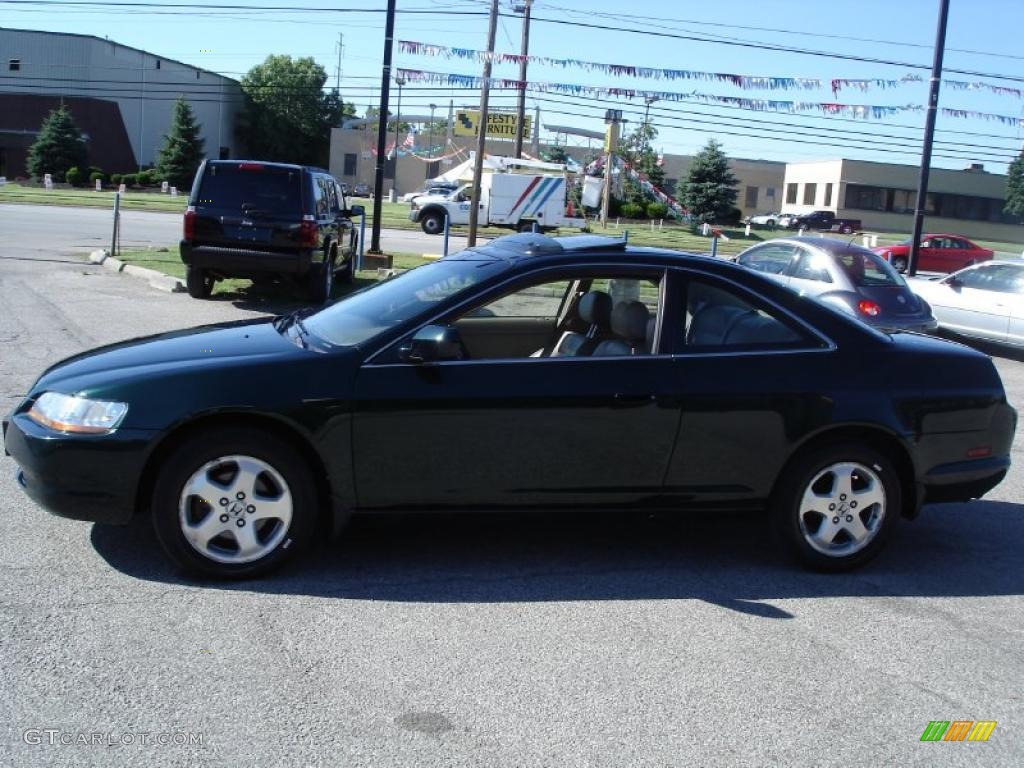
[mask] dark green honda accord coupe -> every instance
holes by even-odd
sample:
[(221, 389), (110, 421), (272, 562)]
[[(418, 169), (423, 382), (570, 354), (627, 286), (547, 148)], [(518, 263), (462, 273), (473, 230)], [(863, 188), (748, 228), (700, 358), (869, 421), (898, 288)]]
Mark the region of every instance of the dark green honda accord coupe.
[(268, 319), (202, 327), (119, 343), (72, 357), (47, 369), (4, 423), (5, 448), (17, 463), (20, 486), (42, 507), (69, 518), (114, 525), (148, 513), (169, 557), (191, 573), (238, 578), (271, 571), (356, 513), (447, 510), (641, 508), (702, 514), (728, 509), (764, 511), (795, 556), (818, 570), (858, 567), (879, 552), (899, 518), (915, 518), (927, 502), (976, 499), (999, 483), (1008, 469), (1016, 418), (990, 358), (964, 346), (914, 333), (883, 333), (836, 309), (729, 262), (585, 235), (560, 239), (522, 233), (415, 268), (328, 306)]

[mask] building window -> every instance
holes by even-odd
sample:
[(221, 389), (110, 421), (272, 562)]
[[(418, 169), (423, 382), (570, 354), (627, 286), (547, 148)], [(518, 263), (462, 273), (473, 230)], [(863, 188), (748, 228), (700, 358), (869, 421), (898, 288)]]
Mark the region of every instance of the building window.
[(884, 190), (874, 186), (847, 184), (845, 205), (844, 207), (853, 209), (885, 211), (885, 197)]
[(202, 74), (198, 71), (196, 71), (196, 79), (199, 80), (200, 78), (200, 74)]
[(20, 71), (21, 65), (21, 59), (9, 59), (9, 71)]
[(345, 153), (343, 161), (343, 175), (348, 176), (354, 176), (357, 172), (357, 155), (354, 153)]
[(161, 60), (157, 59), (155, 62), (155, 69), (161, 69)]
[(436, 160), (427, 163), (427, 168), (426, 175), (428, 179), (432, 179), (440, 174), (440, 161)]
[(831, 183), (826, 183), (825, 188), (825, 193), (823, 205), (827, 207), (831, 206), (832, 202), (833, 184)]
[[(927, 193), (924, 209), (926, 215), (965, 220), (1012, 224), (1020, 223), (1021, 218), (1003, 213), (1005, 203), (1002, 199), (944, 193)], [(916, 192), (912, 190), (897, 189), (847, 184), (845, 208), (908, 214), (913, 213), (916, 203)]]
[(230, 148), (222, 145), (219, 149), (219, 159), (224, 160), (230, 159)]
[(753, 209), (757, 207), (759, 187), (755, 186), (747, 186), (745, 192), (745, 207)]
[(786, 184), (786, 204), (796, 204), (798, 192), (798, 184), (794, 183)]
[(803, 204), (812, 206), (815, 204), (817, 183), (807, 183), (804, 187)]
[(774, 199), (776, 195), (776, 189), (773, 187), (767, 187), (765, 193), (766, 197)]

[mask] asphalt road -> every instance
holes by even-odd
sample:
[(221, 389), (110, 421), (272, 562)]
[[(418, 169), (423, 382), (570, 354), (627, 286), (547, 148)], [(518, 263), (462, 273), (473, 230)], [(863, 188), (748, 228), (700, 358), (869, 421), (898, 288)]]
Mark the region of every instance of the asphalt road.
[[(108, 528), (53, 518), (29, 501), (13, 482), (14, 462), (0, 457), (0, 765), (661, 766), (702, 765), (1024, 765), (1024, 516), (1024, 435), (1018, 434), (1012, 473), (985, 501), (929, 507), (919, 521), (902, 525), (887, 551), (865, 571), (830, 577), (803, 572), (774, 553), (760, 519), (737, 515), (681, 520), (577, 513), (566, 517), (453, 518), (433, 516), (357, 521), (344, 538), (271, 580), (224, 585), (185, 582), (168, 566), (145, 521), (127, 528)], [(17, 224), (0, 208), (0, 408), (9, 409), (47, 364), (94, 345), (186, 325), (258, 314), (255, 308), (161, 293), (137, 279), (85, 264), (70, 253), (91, 245), (76, 211), (59, 226), (33, 227), (24, 208)], [(920, 743), (930, 720), (997, 720), (988, 743)], [(1012, 403), (1024, 406), (1024, 363), (998, 358)]]
[[(28, 253), (37, 258), (44, 258), (58, 252), (85, 252), (101, 248), (110, 249), (113, 221), (112, 211), (102, 209), (0, 204), (0, 247), (16, 248), (19, 254)], [(121, 212), (121, 225), (120, 245), (122, 249), (175, 246), (180, 239), (182, 230), (181, 216), (176, 214), (126, 210)], [(441, 253), (442, 237), (429, 236), (418, 230), (383, 229), (381, 236), (381, 247), (386, 252)], [(448, 249), (455, 251), (466, 248), (466, 237), (452, 235)], [(371, 241), (369, 227), (366, 233), (366, 245)]]

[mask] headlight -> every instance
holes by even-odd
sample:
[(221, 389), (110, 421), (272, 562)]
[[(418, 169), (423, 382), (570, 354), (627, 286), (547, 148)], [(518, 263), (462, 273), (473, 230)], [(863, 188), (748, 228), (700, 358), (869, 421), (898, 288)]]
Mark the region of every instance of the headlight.
[(54, 430), (71, 433), (100, 434), (111, 432), (120, 424), (128, 410), (127, 403), (96, 400), (53, 392), (46, 392), (37, 399), (28, 413), (29, 418), (39, 424)]

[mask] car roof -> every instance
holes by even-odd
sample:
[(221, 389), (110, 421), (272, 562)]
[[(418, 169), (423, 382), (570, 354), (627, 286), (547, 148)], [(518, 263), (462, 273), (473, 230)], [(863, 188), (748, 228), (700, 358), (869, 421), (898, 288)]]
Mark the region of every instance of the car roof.
[(775, 238), (754, 244), (751, 248), (766, 244), (779, 243), (808, 246), (835, 255), (851, 252), (861, 252), (874, 253), (868, 249), (854, 242), (850, 239), (846, 240), (826, 237), (809, 236), (783, 238)]
[(208, 160), (207, 165), (234, 166), (245, 164), (256, 164), (269, 167), (290, 170), (305, 170), (316, 173), (320, 173), (330, 175), (329, 171), (320, 167), (270, 161), (247, 159), (233, 159), (229, 160)]

